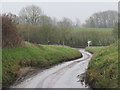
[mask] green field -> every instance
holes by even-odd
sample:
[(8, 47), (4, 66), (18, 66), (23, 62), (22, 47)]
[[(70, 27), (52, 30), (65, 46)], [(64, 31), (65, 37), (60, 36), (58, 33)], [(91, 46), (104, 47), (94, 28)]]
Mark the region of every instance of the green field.
[(100, 50), (105, 48), (105, 46), (93, 46), (91, 47), (87, 47), (86, 50), (94, 54), (95, 53), (99, 52)]
[(113, 28), (75, 28), (71, 30), (82, 31), (100, 31), (103, 32), (101, 31), (106, 32), (112, 32)]
[(34, 67), (43, 68), (48, 67), (57, 63), (59, 63), (65, 61), (70, 60), (81, 57), (82, 55), (79, 51), (73, 48), (72, 48), (65, 46), (49, 45), (41, 45), (33, 44), (26, 42), (25, 41), (25, 46), (23, 48), (19, 47), (7, 49), (3, 49), (3, 53), (2, 57), (3, 63), (2, 61), (3, 65), (3, 87), (4, 87), (14, 82), (16, 79), (19, 73), (20, 68), (29, 67)]
[(109, 46), (103, 47), (89, 47), (85, 49), (93, 53), (94, 53), (94, 54), (91, 61), (90, 61), (87, 73), (86, 74), (86, 80), (87, 84), (88, 84), (93, 88), (118, 88), (118, 43), (116, 43)]

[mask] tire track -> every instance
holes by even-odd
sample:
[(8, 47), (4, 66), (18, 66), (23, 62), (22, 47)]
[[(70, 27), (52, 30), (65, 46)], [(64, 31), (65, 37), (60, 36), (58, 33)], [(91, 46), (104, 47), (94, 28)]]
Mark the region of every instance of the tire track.
[[(76, 61), (68, 65), (61, 68), (55, 72), (51, 74), (50, 75), (45, 77), (37, 86), (37, 88), (49, 88), (54, 86), (54, 85), (60, 78), (67, 70), (72, 68), (73, 67), (77, 64), (81, 62), (89, 59), (90, 57), (90, 55), (84, 52), (81, 52), (83, 55), (84, 53), (83, 58), (84, 56), (85, 54), (87, 57), (81, 60), (77, 61)], [(44, 86), (44, 85), (46, 81), (48, 81), (47, 84), (48, 82), (47, 86)]]

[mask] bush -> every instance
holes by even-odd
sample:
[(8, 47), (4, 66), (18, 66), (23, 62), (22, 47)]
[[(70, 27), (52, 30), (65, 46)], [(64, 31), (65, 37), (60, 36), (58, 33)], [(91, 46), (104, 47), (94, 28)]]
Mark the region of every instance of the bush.
[(2, 15), (0, 18), (1, 20), (2, 18), (2, 48), (8, 48), (18, 46), (22, 46), (22, 39), (20, 35), (17, 30), (16, 26), (15, 25), (12, 21), (8, 16), (9, 15)]

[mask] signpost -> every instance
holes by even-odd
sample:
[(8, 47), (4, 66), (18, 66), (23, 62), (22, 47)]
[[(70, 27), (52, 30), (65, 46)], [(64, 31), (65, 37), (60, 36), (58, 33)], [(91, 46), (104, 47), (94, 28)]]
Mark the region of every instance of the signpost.
[(92, 41), (88, 41), (88, 48), (90, 46), (91, 42)]

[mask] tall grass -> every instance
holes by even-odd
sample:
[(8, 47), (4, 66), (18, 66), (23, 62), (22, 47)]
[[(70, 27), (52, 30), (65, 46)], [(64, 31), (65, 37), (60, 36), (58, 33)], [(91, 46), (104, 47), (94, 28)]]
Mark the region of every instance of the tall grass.
[(118, 43), (116, 43), (109, 46), (105, 47), (89, 47), (85, 49), (87, 50), (94, 53), (94, 54), (91, 61), (90, 61), (88, 69), (86, 75), (86, 82), (93, 88), (116, 88), (117, 90), (118, 86), (120, 89), (119, 83), (118, 85), (119, 81), (119, 71), (118, 73), (119, 69), (118, 66), (120, 63), (118, 59)]

